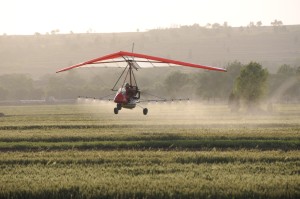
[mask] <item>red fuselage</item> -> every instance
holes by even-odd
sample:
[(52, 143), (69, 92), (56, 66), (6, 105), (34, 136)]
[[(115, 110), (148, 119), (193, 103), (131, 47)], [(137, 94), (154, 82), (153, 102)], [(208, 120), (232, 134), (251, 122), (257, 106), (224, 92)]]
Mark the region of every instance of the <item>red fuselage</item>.
[(122, 87), (124, 88), (120, 88), (114, 98), (114, 102), (117, 103), (119, 107), (121, 107), (131, 109), (136, 107), (136, 103), (138, 103), (139, 96), (139, 94), (137, 98), (137, 94), (138, 92), (136, 86), (133, 91), (132, 86), (131, 88), (126, 88)]
[(115, 103), (124, 104), (128, 103), (128, 101), (125, 92), (124, 94), (121, 92), (117, 92), (116, 97), (115, 95), (114, 101)]

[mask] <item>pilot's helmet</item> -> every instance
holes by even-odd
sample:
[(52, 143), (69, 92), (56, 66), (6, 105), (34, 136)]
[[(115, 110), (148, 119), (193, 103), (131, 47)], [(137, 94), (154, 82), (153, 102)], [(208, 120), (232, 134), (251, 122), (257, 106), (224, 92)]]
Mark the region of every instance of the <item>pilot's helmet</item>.
[(124, 87), (127, 88), (130, 86), (129, 83), (125, 83)]

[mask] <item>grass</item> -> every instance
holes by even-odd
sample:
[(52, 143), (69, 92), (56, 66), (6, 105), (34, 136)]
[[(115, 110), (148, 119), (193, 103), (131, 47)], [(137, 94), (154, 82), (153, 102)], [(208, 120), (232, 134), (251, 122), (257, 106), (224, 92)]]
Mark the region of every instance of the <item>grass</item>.
[(275, 112), (256, 115), (230, 114), (224, 105), (198, 105), (170, 104), (162, 106), (149, 105), (149, 116), (143, 116), (140, 110), (122, 110), (119, 115), (113, 115), (111, 106), (79, 104), (73, 105), (0, 107), (6, 116), (0, 119), (0, 198), (296, 198), (300, 196), (300, 154), (299, 150), (300, 142), (300, 105), (275, 105)]

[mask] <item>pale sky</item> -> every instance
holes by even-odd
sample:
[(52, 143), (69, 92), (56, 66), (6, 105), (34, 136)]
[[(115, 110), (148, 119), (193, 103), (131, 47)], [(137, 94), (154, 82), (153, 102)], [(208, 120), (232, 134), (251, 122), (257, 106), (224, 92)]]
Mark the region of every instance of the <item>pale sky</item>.
[(33, 34), (37, 32), (44, 34), (58, 28), (61, 33), (68, 33), (72, 31), (75, 33), (83, 33), (92, 30), (92, 32), (136, 32), (137, 30), (144, 31), (149, 29), (166, 28), (178, 25), (191, 25), (196, 23), (204, 27), (208, 23), (217, 23), (222, 24), (226, 21), (231, 26), (237, 27), (242, 26), (247, 26), (251, 21), (256, 22), (261, 20), (263, 25), (268, 25), (276, 19), (281, 21), (286, 25), (300, 24), (300, 0), (146, 0), (47, 0), (0, 0), (0, 34)]

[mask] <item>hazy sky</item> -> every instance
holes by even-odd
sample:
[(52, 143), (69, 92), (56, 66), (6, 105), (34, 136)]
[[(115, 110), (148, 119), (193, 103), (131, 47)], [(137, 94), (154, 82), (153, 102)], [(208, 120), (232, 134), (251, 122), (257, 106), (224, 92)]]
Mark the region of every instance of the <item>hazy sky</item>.
[(270, 25), (270, 21), (280, 20), (285, 24), (300, 24), (300, 0), (146, 0), (44, 0), (0, 0), (0, 34), (33, 34), (37, 32), (44, 34), (58, 28), (62, 33), (68, 33), (72, 31), (76, 33), (83, 32), (90, 30), (94, 32), (135, 32), (138, 28), (141, 32), (148, 29), (163, 28), (170, 27), (176, 25), (190, 25), (197, 23), (202, 26), (208, 23), (218, 23), (223, 24), (226, 20), (230, 26), (247, 26), (251, 20), (252, 22), (262, 21), (263, 25)]

